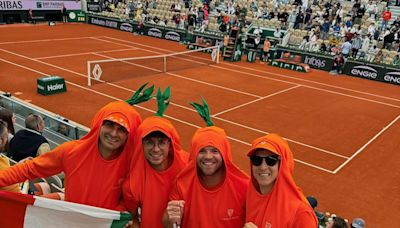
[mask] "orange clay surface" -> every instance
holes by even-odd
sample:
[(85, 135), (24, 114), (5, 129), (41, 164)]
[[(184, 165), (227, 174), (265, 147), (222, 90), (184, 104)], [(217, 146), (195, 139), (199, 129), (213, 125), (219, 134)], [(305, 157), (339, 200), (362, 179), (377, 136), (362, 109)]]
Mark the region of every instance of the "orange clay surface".
[[(151, 73), (152, 68), (159, 68), (157, 61), (141, 62), (149, 68), (129, 68), (125, 71), (137, 73), (127, 76), (117, 72), (122, 66), (104, 65), (104, 79), (111, 83), (94, 82), (91, 88), (87, 86), (87, 61), (91, 60), (156, 55), (184, 51), (186, 47), (175, 42), (143, 36), (135, 36), (129, 33), (85, 24), (59, 24), (53, 27), (39, 24), (23, 26), (0, 26), (0, 90), (12, 92), (16, 97), (87, 126), (95, 112), (106, 103), (119, 99), (128, 99), (143, 82), (149, 82), (163, 88), (170, 85), (172, 93), (171, 104), (165, 113), (178, 129), (184, 149), (188, 150), (191, 138), (197, 127), (205, 126), (203, 122), (188, 102), (201, 102), (201, 95), (208, 101), (215, 125), (225, 129), (231, 140), (235, 163), (248, 172), (250, 164), (245, 156), (251, 140), (270, 132), (275, 132), (288, 139), (296, 160), (295, 179), (306, 195), (314, 195), (319, 200), (319, 211), (328, 211), (349, 219), (360, 217), (365, 218), (368, 227), (395, 227), (400, 221), (400, 87), (373, 81), (345, 76), (333, 76), (324, 71), (313, 70), (309, 73), (301, 73), (255, 63), (239, 62), (222, 62), (216, 65), (198, 67), (164, 73)], [(67, 93), (48, 96), (39, 95), (36, 91), (36, 79), (46, 75), (59, 75), (67, 81)], [(153, 100), (136, 108), (144, 118), (153, 114), (157, 103)], [(210, 58), (206, 53), (194, 56), (198, 60)], [(177, 66), (186, 62), (184, 55), (181, 62), (173, 62)]]

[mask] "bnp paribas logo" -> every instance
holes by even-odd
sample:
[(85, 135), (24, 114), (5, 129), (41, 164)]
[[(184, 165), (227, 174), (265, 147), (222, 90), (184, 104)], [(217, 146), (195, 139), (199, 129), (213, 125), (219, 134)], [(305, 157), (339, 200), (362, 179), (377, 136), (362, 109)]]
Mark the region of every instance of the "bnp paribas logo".
[(42, 2), (36, 2), (37, 8), (44, 8), (42, 6)]

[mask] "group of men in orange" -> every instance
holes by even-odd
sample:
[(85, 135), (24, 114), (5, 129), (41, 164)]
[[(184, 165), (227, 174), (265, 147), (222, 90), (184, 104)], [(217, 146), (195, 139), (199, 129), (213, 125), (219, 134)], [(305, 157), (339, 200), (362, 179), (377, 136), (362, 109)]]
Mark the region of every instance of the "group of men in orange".
[(51, 151), (36, 158), (0, 171), (0, 187), (9, 185), (31, 179), (53, 175), (61, 172), (65, 172), (65, 200), (108, 209), (131, 212), (133, 216), (133, 227), (248, 227), (317, 227), (317, 220), (312, 209), (293, 179), (294, 164), (293, 155), (286, 141), (276, 134), (269, 134), (254, 140), (248, 154), (251, 171), (250, 177), (233, 163), (231, 149), (225, 130), (213, 125), (209, 117), (209, 112), (205, 102), (201, 115), (206, 121), (208, 126), (197, 130), (192, 138), (190, 153), (186, 153), (181, 147), (178, 133), (172, 123), (162, 116), (169, 102), (169, 88), (164, 94), (158, 91), (157, 98), (159, 109), (156, 116), (148, 117), (142, 122), (140, 116), (131, 105), (123, 101), (111, 102), (99, 110), (93, 118), (90, 132), (82, 139), (65, 143)]

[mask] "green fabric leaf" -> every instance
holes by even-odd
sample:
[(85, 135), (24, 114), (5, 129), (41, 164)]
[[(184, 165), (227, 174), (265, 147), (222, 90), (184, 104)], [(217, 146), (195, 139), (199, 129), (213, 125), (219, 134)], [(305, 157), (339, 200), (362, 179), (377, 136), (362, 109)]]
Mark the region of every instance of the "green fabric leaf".
[(212, 121), (211, 120), (209, 109), (208, 105), (204, 98), (202, 96), (203, 105), (199, 104), (194, 102), (190, 103), (196, 110), (205, 122), (206, 122), (207, 126), (212, 126), (214, 125)]
[(171, 96), (170, 90), (170, 86), (168, 86), (163, 93), (159, 87), (157, 93), (156, 97), (157, 99), (157, 104), (158, 108), (156, 114), (156, 116), (158, 116), (162, 117), (164, 114), (164, 113), (170, 102), (170, 94)]
[(152, 94), (154, 90), (154, 85), (144, 90), (144, 92), (142, 92), (145, 87), (146, 87), (148, 83), (146, 83), (140, 87), (134, 94), (132, 97), (125, 101), (131, 105), (133, 105), (141, 103), (145, 101), (147, 101), (152, 98)]

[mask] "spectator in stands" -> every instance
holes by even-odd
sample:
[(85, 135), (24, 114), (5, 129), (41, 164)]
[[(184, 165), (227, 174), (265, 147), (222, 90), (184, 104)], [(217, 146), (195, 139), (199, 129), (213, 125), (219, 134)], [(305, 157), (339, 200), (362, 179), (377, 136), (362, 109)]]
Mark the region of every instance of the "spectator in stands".
[(245, 228), (256, 227), (317, 227), (317, 220), (313, 211), (299, 187), (296, 184), (293, 177), (294, 167), (293, 155), (286, 141), (277, 134), (269, 134), (253, 141), (251, 148), (247, 154), (250, 159), (251, 175), (251, 179), (246, 201), (246, 221)]
[(371, 18), (376, 19), (377, 7), (376, 2), (374, 1), (369, 1), (369, 2), (366, 7), (366, 11), (368, 12), (368, 16)]
[(376, 45), (372, 45), (374, 46), (371, 46), (367, 53), (367, 61), (370, 62), (374, 61), (375, 57), (379, 51), (379, 50)]
[(368, 50), (369, 50), (370, 46), (370, 35), (365, 36), (364, 34), (363, 39), (363, 40), (361, 48), (358, 52), (360, 53), (359, 56), (359, 58), (364, 58), (362, 59), (366, 58)]
[[(23, 181), (27, 179), (33, 179), (39, 177), (47, 177), (61, 172), (65, 172), (65, 200), (72, 202), (116, 210), (125, 210), (122, 201), (122, 184), (128, 173), (134, 147), (134, 135), (137, 128), (141, 121), (140, 116), (131, 105), (121, 101), (117, 101), (108, 104), (99, 110), (93, 118), (90, 132), (79, 140), (67, 142), (59, 146), (50, 152), (28, 161), (24, 163), (13, 166), (5, 170), (0, 171), (0, 186), (5, 186)], [(135, 102), (130, 99), (131, 104)]]
[(33, 158), (43, 154), (51, 150), (48, 141), (42, 135), (45, 125), (43, 118), (39, 115), (33, 114), (29, 114), (25, 120), (25, 128), (17, 132), (10, 142), (9, 149), (9, 157), (13, 159), (18, 162), (19, 161), (29, 157)]
[(338, 74), (342, 74), (342, 71), (345, 61), (342, 53), (337, 53), (335, 57), (333, 62), (332, 71), (331, 69), (330, 74), (336, 75)]
[(341, 24), (344, 17), (344, 11), (342, 7), (343, 6), (339, 6), (336, 12), (336, 22), (337, 24)]
[(312, 196), (307, 196), (306, 198), (310, 205), (313, 209), (316, 217), (318, 221), (319, 226), (324, 226), (326, 223), (325, 219), (325, 215), (317, 210), (318, 202), (316, 198)]
[[(8, 144), (15, 134), (15, 130), (14, 126), (16, 122), (16, 118), (15, 114), (11, 111), (5, 108), (0, 108), (0, 120), (2, 120), (6, 122), (8, 127)], [(8, 146), (7, 149), (6, 147), (7, 151), (8, 151)]]
[(325, 19), (324, 22), (321, 27), (321, 38), (322, 40), (326, 40), (328, 37), (328, 35), (330, 28), (331, 25), (329, 20), (327, 19)]
[(353, 219), (353, 220), (351, 224), (351, 228), (365, 228), (365, 221), (361, 218), (357, 218)]
[(362, 22), (362, 17), (363, 17), (365, 13), (365, 9), (364, 5), (362, 5), (357, 9), (354, 21), (354, 24), (360, 25)]
[(346, 42), (342, 44), (341, 49), (341, 53), (342, 51), (343, 56), (347, 58), (349, 56), (352, 46), (351, 41), (350, 43), (350, 39), (346, 39)]
[(395, 40), (395, 34), (393, 30), (387, 29), (387, 32), (385, 33), (383, 38), (384, 48), (388, 49), (390, 51), (392, 47), (392, 44)]
[(374, 60), (373, 61), (374, 63), (378, 63), (378, 64), (383, 62), (383, 56), (384, 58), (382, 50), (379, 50), (375, 56)]
[[(10, 167), (10, 164), (9, 159), (5, 156), (2, 154), (7, 152), (5, 147), (8, 141), (8, 135), (7, 122), (4, 121), (0, 119), (0, 170), (8, 169), (6, 168)], [(19, 184), (12, 184), (12, 185), (0, 187), (0, 190), (4, 190), (7, 191), (20, 193), (21, 191), (18, 185)]]
[[(208, 127), (198, 129), (193, 136), (190, 151), (189, 164), (178, 175), (170, 196), (170, 200), (163, 218), (164, 227), (173, 227), (176, 223), (184, 227), (210, 227), (221, 228), (223, 227), (242, 228), (245, 221), (245, 214), (246, 194), (249, 181), (249, 177), (232, 162), (232, 156), (229, 142), (224, 130), (220, 128), (213, 126), (209, 116), (204, 113), (209, 113), (208, 108), (200, 107), (198, 113), (203, 113), (202, 117), (206, 120)], [(198, 104), (193, 104), (197, 107), (202, 106)]]
[(396, 55), (393, 61), (393, 65), (398, 66), (400, 66), (400, 55)]
[(346, 222), (343, 218), (339, 217), (336, 216), (336, 217), (329, 218), (327, 222), (326, 223), (326, 228), (348, 228), (348, 224)]
[(390, 20), (392, 16), (392, 14), (389, 8), (387, 7), (385, 11), (384, 11), (382, 15), (383, 21), (382, 19), (381, 31), (384, 31), (388, 25), (388, 23)]
[(297, 15), (295, 11), (294, 11), (289, 15), (288, 19), (289, 25), (289, 29), (290, 29), (294, 28), (296, 20)]
[(392, 26), (393, 27), (397, 28), (395, 29), (400, 29), (400, 15), (398, 15), (396, 19), (393, 21)]
[(296, 17), (294, 28), (297, 29), (303, 29), (304, 15), (302, 12), (303, 11), (299, 11), (299, 12)]
[(356, 33), (355, 32), (354, 37), (352, 40), (352, 47), (351, 56), (354, 58), (356, 58), (358, 53), (359, 49), (361, 49), (362, 45), (362, 40), (360, 36)]
[(59, 123), (58, 127), (57, 128), (57, 132), (65, 136), (69, 137), (70, 135), (70, 131), (69, 127), (65, 124), (63, 123)]
[(124, 183), (123, 192), (124, 197), (128, 210), (134, 215), (135, 221), (137, 218), (137, 209), (141, 206), (141, 217), (140, 221), (143, 227), (162, 227), (162, 217), (168, 202), (168, 198), (174, 182), (176, 175), (186, 166), (188, 154), (181, 148), (179, 136), (175, 128), (170, 121), (162, 117), (164, 112), (169, 101), (169, 96), (165, 97), (160, 93), (161, 96), (157, 96), (158, 109), (157, 116), (149, 117), (145, 119), (138, 129), (136, 139), (138, 143), (134, 154), (138, 154), (138, 158), (133, 165), (131, 169), (131, 174)]
[(325, 43), (322, 43), (320, 47), (320, 52), (324, 53), (327, 52), (327, 47)]

